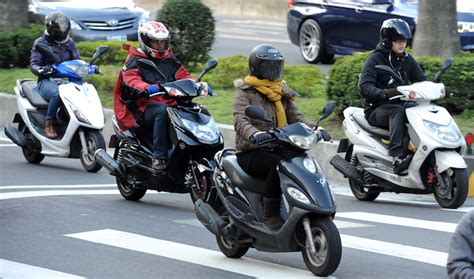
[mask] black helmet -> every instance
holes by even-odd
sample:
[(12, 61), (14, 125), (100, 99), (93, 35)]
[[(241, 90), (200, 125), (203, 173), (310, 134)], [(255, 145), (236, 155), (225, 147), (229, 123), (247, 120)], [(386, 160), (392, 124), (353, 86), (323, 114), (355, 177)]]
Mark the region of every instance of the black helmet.
[(384, 21), (380, 30), (380, 38), (383, 44), (387, 47), (391, 47), (393, 41), (398, 41), (396, 40), (403, 39), (409, 41), (412, 39), (412, 36), (410, 28), (407, 22), (401, 19), (395, 18), (391, 19), (388, 19)]
[(68, 38), (68, 34), (70, 30), (70, 22), (68, 17), (64, 13), (60, 12), (53, 12), (45, 17), (45, 23), (47, 32), (51, 38), (57, 42), (63, 42)]
[(251, 52), (249, 56), (249, 64), (250, 74), (258, 78), (258, 79), (277, 80), (282, 79), (283, 75), (284, 59), (280, 52), (271, 45), (266, 44), (262, 44), (255, 47)]

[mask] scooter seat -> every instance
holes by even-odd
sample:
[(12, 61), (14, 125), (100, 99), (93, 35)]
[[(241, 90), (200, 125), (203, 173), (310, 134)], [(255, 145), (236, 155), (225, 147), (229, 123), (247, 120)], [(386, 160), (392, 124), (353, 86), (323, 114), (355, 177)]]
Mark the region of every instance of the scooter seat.
[(48, 108), (48, 102), (42, 98), (42, 97), (37, 90), (37, 81), (31, 80), (25, 80), (21, 82), (21, 85), (22, 91), (27, 98), (31, 104), (37, 108)]
[(355, 112), (352, 115), (356, 123), (362, 128), (369, 133), (379, 138), (385, 139), (389, 139), (390, 138), (389, 131), (381, 128), (370, 125), (366, 119), (363, 110)]
[(236, 155), (228, 155), (223, 158), (222, 163), (225, 172), (232, 182), (236, 184), (240, 188), (253, 192), (264, 194), (266, 193), (266, 181), (254, 178), (249, 175), (242, 169), (238, 163)]

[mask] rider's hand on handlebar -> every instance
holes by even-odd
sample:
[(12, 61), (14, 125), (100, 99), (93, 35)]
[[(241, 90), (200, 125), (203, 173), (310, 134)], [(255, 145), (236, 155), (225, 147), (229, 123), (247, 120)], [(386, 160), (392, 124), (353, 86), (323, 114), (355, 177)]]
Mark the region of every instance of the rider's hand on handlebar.
[(388, 100), (391, 98), (395, 97), (396, 96), (401, 95), (397, 90), (396, 88), (391, 88), (387, 89), (384, 89), (385, 99)]
[(149, 95), (152, 94), (156, 93), (160, 90), (159, 89), (158, 85), (154, 84), (153, 85), (149, 85), (145, 90)]
[(200, 93), (202, 96), (213, 95), (213, 91), (210, 87), (207, 82), (198, 82)]
[(266, 132), (260, 131), (262, 132), (257, 132), (250, 137), (250, 142), (253, 144), (261, 144), (266, 142), (272, 139), (273, 138), (272, 135), (267, 132)]
[(47, 65), (42, 67), (38, 70), (39, 74), (46, 76), (48, 76), (54, 74), (55, 70), (54, 69), (51, 65)]

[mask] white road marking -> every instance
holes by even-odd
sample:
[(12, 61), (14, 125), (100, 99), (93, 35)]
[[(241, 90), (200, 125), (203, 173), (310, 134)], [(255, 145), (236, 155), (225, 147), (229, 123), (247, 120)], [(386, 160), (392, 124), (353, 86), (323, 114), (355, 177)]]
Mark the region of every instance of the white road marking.
[(237, 33), (241, 34), (254, 35), (257, 33), (263, 33), (269, 35), (279, 35), (281, 36), (282, 34), (286, 35), (286, 34), (280, 31), (257, 30), (250, 30), (247, 28), (216, 28), (216, 32), (217, 30), (218, 34), (225, 33), (229, 33), (233, 34)]
[(115, 184), (86, 184), (80, 185), (76, 184), (74, 185), (15, 185), (9, 186), (11, 185), (5, 186), (0, 186), (0, 192), (1, 190), (20, 189), (46, 189), (65, 188), (69, 189), (72, 188), (102, 188), (117, 187), (117, 185)]
[(43, 191), (30, 191), (14, 192), (0, 193), (0, 200), (14, 199), (23, 198), (37, 197), (52, 196), (62, 196), (85, 195), (118, 195), (120, 194), (118, 190), (47, 190)]
[(259, 38), (255, 37), (237, 36), (232, 35), (218, 34), (217, 37), (229, 39), (245, 40), (252, 41), (262, 41), (270, 43), (282, 43), (291, 44), (291, 43), (288, 39), (284, 40), (279, 39), (265, 38), (261, 37)]
[(309, 271), (253, 259), (244, 257), (239, 259), (231, 259), (224, 256), (221, 252), (164, 240), (153, 238), (131, 233), (109, 229), (93, 231), (65, 235), (66, 236), (92, 242), (155, 255), (218, 269), (254, 277), (278, 278), (283, 277), (293, 278), (297, 277), (315, 278), (313, 274)]
[(412, 218), (401, 217), (389, 215), (369, 213), (363, 212), (339, 212), (335, 214), (338, 217), (351, 219), (370, 222), (409, 227), (452, 233), (454, 232), (457, 226), (457, 223), (453, 223), (434, 221), (430, 221)]
[(18, 147), (18, 145), (14, 144), (0, 144), (0, 147)]
[(469, 212), (473, 210), (474, 210), (474, 207), (462, 207), (455, 209), (441, 208), (441, 210), (450, 211), (465, 212)]
[(342, 247), (351, 248), (391, 256), (402, 258), (406, 259), (430, 264), (444, 267), (446, 266), (448, 254), (446, 253), (428, 249), (421, 248), (405, 245), (387, 242), (346, 235), (341, 235)]
[(65, 273), (53, 270), (35, 266), (20, 263), (2, 259), (0, 259), (0, 278), (85, 278), (71, 274)]
[(0, 141), (2, 141), (13, 142), (7, 137), (0, 136)]
[[(435, 205), (439, 206), (438, 203), (434, 202), (424, 201), (419, 201), (411, 199), (393, 198), (394, 197), (387, 198), (389, 197), (383, 197), (379, 196), (376, 200), (377, 201), (386, 201), (415, 205)], [(337, 195), (353, 197), (355, 198), (350, 190), (351, 189), (344, 189), (340, 187), (333, 187), (334, 190)], [(409, 195), (414, 198), (415, 198), (415, 195)]]
[(286, 23), (282, 22), (263, 21), (261, 20), (237, 20), (225, 19), (221, 21), (224, 22), (238, 24), (246, 24), (249, 26), (272, 26), (277, 27), (286, 28)]

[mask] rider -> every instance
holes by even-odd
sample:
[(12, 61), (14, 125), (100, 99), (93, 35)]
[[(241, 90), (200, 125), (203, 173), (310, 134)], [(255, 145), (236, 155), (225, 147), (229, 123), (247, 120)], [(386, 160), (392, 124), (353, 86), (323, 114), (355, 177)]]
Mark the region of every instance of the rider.
[[(236, 154), (239, 165), (250, 175), (266, 180), (267, 190), (263, 199), (264, 207), (264, 224), (271, 229), (276, 229), (282, 224), (279, 217), (280, 199), (280, 193), (279, 179), (276, 166), (288, 153), (279, 145), (265, 142), (273, 138), (267, 131), (272, 128), (273, 124), (250, 118), (245, 115), (245, 108), (250, 105), (258, 105), (263, 107), (267, 116), (280, 128), (295, 122), (302, 122), (311, 127), (313, 124), (304, 118), (294, 102), (297, 93), (287, 86), (286, 82), (282, 80), (284, 64), (284, 59), (280, 52), (271, 45), (263, 44), (255, 47), (249, 55), (249, 62), (250, 74), (243, 79), (235, 80), (234, 85), (237, 91), (233, 105), (234, 126), (236, 133)], [(330, 135), (323, 130), (328, 140)]]
[[(160, 91), (160, 84), (193, 77), (190, 74), (176, 58), (169, 47), (170, 35), (168, 30), (162, 22), (150, 21), (139, 25), (138, 30), (138, 39), (140, 47), (137, 49), (129, 45), (122, 46), (128, 53), (124, 66), (121, 70), (114, 91), (114, 110), (120, 129), (125, 130), (132, 128), (137, 123), (141, 125), (153, 127), (153, 153), (152, 168), (157, 173), (166, 173), (168, 137), (168, 124), (167, 105), (176, 105), (175, 101), (169, 98), (158, 96), (149, 96)], [(154, 63), (158, 69), (158, 73), (152, 69), (145, 67), (136, 62), (140, 59), (146, 59)], [(201, 85), (207, 90), (207, 84), (202, 81)]]
[[(380, 30), (380, 41), (373, 53), (368, 56), (364, 64), (362, 72), (359, 79), (359, 92), (365, 99), (365, 116), (367, 120), (371, 125), (389, 130), (390, 136), (389, 151), (388, 155), (393, 156), (393, 163), (394, 173), (399, 173), (408, 168), (412, 156), (407, 156), (408, 131), (406, 126), (407, 120), (405, 110), (411, 103), (398, 100), (391, 100), (389, 99), (401, 94), (396, 90), (397, 86), (410, 84), (408, 82), (417, 82), (426, 80), (424, 73), (418, 64), (412, 56), (405, 52), (407, 45), (412, 38), (410, 28), (407, 22), (401, 19), (393, 18), (384, 21)], [(374, 65), (386, 65), (392, 68), (396, 74), (400, 76), (404, 82), (403, 84), (386, 72), (377, 70)]]
[(79, 59), (79, 53), (72, 39), (68, 35), (70, 28), (70, 22), (68, 18), (64, 13), (58, 12), (54, 12), (45, 17), (45, 24), (46, 28), (43, 35), (35, 40), (31, 52), (30, 68), (33, 73), (38, 76), (38, 92), (45, 100), (49, 102), (46, 117), (45, 130), (45, 134), (48, 138), (53, 139), (58, 137), (54, 127), (57, 111), (60, 105), (58, 84), (49, 78), (54, 77), (55, 72), (52, 66), (55, 62), (50, 58), (45, 56), (34, 48), (39, 44), (45, 44), (51, 47), (53, 52), (58, 57), (60, 62), (76, 59)]

